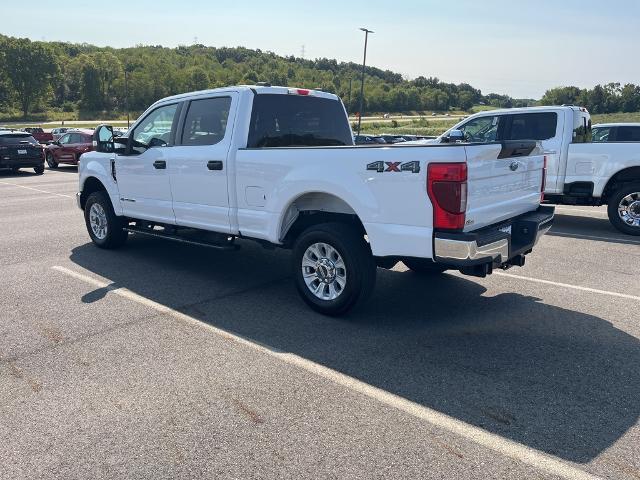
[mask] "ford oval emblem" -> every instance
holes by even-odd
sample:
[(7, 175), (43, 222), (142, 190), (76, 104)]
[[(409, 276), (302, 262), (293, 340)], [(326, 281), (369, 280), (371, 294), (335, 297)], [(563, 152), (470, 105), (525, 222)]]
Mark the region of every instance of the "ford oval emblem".
[(519, 167), (519, 163), (517, 161), (513, 161), (510, 165), (509, 167), (511, 171), (516, 171)]

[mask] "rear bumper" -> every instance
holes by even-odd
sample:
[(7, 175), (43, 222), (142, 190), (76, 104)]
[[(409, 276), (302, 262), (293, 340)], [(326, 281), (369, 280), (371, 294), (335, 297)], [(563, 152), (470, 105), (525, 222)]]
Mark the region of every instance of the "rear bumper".
[(0, 157), (0, 169), (21, 168), (31, 168), (35, 167), (44, 166), (44, 159), (40, 157), (36, 158), (6, 158)]
[(540, 206), (537, 211), (528, 213), (499, 224), (468, 233), (462, 232), (449, 233), (445, 232), (435, 232), (434, 237), (434, 258), (436, 262), (460, 268), (481, 266), (480, 273), (489, 273), (493, 267), (516, 265), (524, 265), (524, 255), (529, 253), (541, 237), (551, 228), (554, 218), (554, 206)]

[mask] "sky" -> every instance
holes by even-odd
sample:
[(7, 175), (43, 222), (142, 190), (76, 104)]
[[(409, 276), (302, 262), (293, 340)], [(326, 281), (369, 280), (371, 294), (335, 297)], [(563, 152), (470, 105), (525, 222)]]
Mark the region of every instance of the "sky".
[(0, 34), (36, 40), (82, 42), (103, 46), (122, 47), (140, 44), (172, 47), (199, 43), (209, 46), (244, 46), (283, 55), (303, 56), (308, 59), (324, 57), (362, 63), (364, 35), (358, 27), (367, 27), (375, 32), (369, 38), (366, 64), (400, 73), (407, 78), (435, 76), (446, 82), (469, 83), (484, 93), (502, 93), (517, 98), (540, 98), (548, 88), (572, 84), (582, 88), (612, 82), (640, 84), (640, 62), (637, 55), (640, 42), (640, 0), (538, 0), (534, 1), (476, 0), (437, 1), (433, 0), (342, 1), (330, 0), (310, 2), (283, 0), (272, 2), (250, 0), (230, 2), (191, 0), (137, 0), (129, 2), (102, 2), (79, 0), (58, 2), (30, 0), (27, 18), (22, 3), (11, 2), (1, 6), (2, 18), (26, 20), (0, 23)]

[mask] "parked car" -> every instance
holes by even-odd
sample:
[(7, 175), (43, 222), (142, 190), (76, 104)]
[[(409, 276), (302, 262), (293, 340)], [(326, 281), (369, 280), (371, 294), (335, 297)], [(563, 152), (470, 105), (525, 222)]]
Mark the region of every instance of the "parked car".
[(592, 132), (593, 142), (599, 143), (602, 142), (640, 142), (640, 123), (607, 123), (605, 124), (597, 124), (593, 126)]
[(36, 174), (42, 174), (44, 171), (44, 160), (43, 147), (29, 133), (9, 130), (0, 130), (0, 169), (9, 169), (17, 171), (22, 168), (33, 168)]
[(394, 144), (406, 142), (406, 141), (403, 136), (399, 135), (385, 134), (380, 135), (380, 136), (386, 143), (390, 144)]
[(356, 145), (383, 145), (387, 143), (382, 137), (373, 135), (354, 135), (354, 141)]
[(57, 140), (63, 135), (75, 129), (67, 127), (60, 127), (52, 129), (51, 134), (52, 132), (53, 141)]
[[(436, 143), (447, 143), (452, 133), (461, 134), (465, 141), (478, 143), (492, 143), (505, 141), (534, 140), (541, 142), (547, 157), (547, 174), (545, 198), (548, 203), (573, 205), (607, 205), (610, 223), (621, 232), (632, 235), (640, 235), (640, 144), (629, 140), (618, 140), (621, 136), (615, 130), (610, 140), (592, 143), (592, 128), (590, 114), (585, 108), (574, 106), (533, 107), (486, 111), (471, 116), (456, 125), (435, 140)], [(632, 129), (625, 129), (623, 139), (634, 139), (636, 134)], [(599, 125), (598, 135), (602, 138), (604, 133)]]
[(342, 148), (353, 145), (352, 133), (344, 106), (337, 95), (318, 91), (283, 87), (239, 86), (177, 95), (155, 102), (132, 126), (126, 139), (114, 139), (111, 126), (99, 125), (94, 134), (98, 151), (83, 154), (80, 160), (78, 205), (83, 211), (89, 236), (98, 248), (118, 248), (129, 238), (129, 232), (231, 250), (237, 237), (255, 240), (262, 244), (292, 249), (292, 275), (300, 296), (312, 308), (327, 315), (341, 315), (372, 294), (377, 266), (391, 267), (401, 260), (415, 272), (435, 273), (454, 268), (470, 275), (485, 276), (498, 267), (522, 266), (527, 255), (553, 222), (554, 206), (539, 207), (544, 175), (544, 159), (536, 142), (472, 145), (378, 148)]
[(45, 132), (42, 128), (38, 127), (25, 127), (24, 131), (29, 133), (41, 144), (46, 144), (53, 141), (53, 135), (49, 132)]
[(93, 150), (93, 131), (89, 130), (75, 130), (65, 134), (57, 140), (46, 146), (46, 159), (47, 165), (51, 168), (57, 168), (59, 164), (64, 164), (77, 165), (80, 157), (82, 154)]

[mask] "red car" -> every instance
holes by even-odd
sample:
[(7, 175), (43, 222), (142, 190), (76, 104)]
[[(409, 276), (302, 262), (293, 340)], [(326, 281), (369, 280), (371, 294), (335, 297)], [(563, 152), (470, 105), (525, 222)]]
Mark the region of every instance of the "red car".
[(77, 130), (66, 133), (57, 140), (45, 147), (46, 157), (46, 162), (50, 168), (57, 168), (59, 163), (77, 165), (81, 154), (93, 150), (93, 138), (92, 140), (93, 131), (87, 130)]

